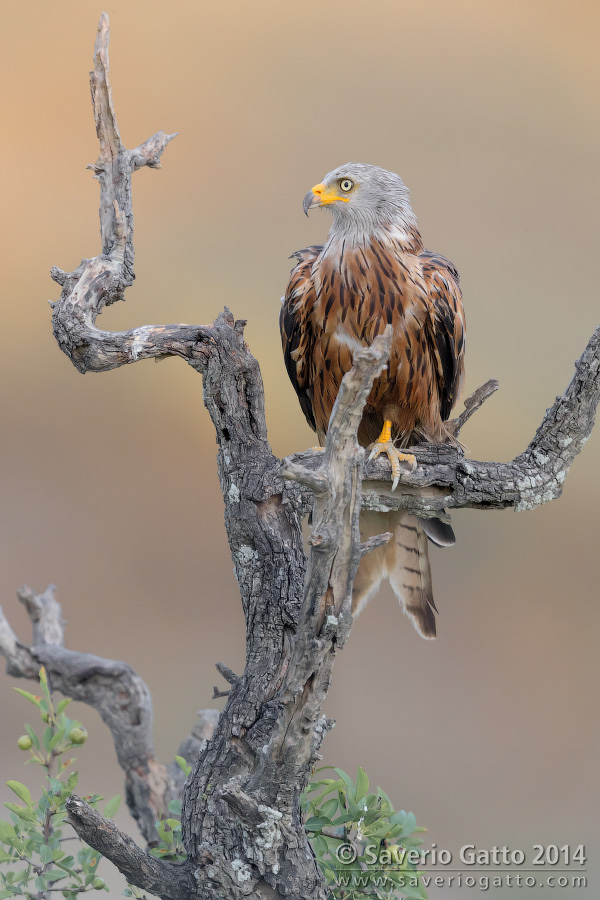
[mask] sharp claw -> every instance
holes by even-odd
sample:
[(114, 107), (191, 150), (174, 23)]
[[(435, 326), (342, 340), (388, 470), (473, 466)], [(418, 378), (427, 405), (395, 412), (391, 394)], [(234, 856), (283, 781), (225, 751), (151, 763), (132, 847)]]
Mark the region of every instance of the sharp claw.
[(367, 460), (369, 461), (379, 457), (384, 452), (391, 464), (392, 472), (392, 492), (397, 488), (402, 472), (401, 462), (409, 463), (410, 471), (414, 472), (418, 466), (417, 460), (412, 453), (404, 453), (395, 448), (391, 441), (378, 441), (372, 448)]

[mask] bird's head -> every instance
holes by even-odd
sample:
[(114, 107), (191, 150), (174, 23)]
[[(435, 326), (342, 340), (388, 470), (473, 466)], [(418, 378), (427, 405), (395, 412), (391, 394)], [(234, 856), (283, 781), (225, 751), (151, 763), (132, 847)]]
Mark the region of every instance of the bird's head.
[(338, 231), (358, 231), (371, 232), (390, 225), (407, 228), (417, 225), (410, 203), (408, 190), (400, 176), (376, 166), (354, 163), (348, 163), (330, 172), (306, 194), (302, 207), (307, 215), (310, 208), (329, 207), (334, 215), (334, 228)]

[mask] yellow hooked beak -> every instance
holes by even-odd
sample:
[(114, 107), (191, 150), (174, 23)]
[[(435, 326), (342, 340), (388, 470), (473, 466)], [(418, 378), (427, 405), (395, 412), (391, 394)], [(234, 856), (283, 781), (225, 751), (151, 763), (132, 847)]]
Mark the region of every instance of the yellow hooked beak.
[(303, 203), (303, 210), (307, 216), (309, 211), (307, 210), (332, 204), (338, 201), (349, 202), (349, 197), (341, 196), (333, 186), (327, 187), (323, 182), (316, 185), (305, 195)]

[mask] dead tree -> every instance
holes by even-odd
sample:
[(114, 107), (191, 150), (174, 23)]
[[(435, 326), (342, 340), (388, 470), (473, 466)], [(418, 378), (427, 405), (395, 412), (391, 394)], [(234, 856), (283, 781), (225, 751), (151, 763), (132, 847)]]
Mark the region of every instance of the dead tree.
[[(166, 766), (155, 760), (152, 743), (152, 707), (148, 688), (128, 665), (65, 649), (62, 616), (51, 587), (39, 597), (26, 588), (19, 593), (33, 623), (32, 645), (21, 644), (0, 612), (0, 645), (10, 676), (34, 678), (43, 663), (54, 688), (97, 709), (112, 732), (118, 759), (125, 773), (127, 802), (147, 842), (153, 839), (155, 818), (173, 797), (183, 797), (182, 828), (188, 860), (180, 865), (157, 860), (76, 796), (68, 802), (70, 821), (79, 836), (110, 859), (130, 882), (167, 900), (265, 898), (325, 899), (326, 891), (303, 827), (298, 800), (330, 724), (321, 714), (336, 653), (342, 648), (351, 628), (350, 599), (353, 578), (360, 556), (390, 536), (380, 535), (361, 545), (357, 521), (361, 505), (382, 510), (405, 507), (421, 517), (442, 516), (454, 508), (525, 510), (558, 497), (571, 464), (591, 432), (600, 393), (600, 328), (592, 337), (565, 392), (547, 412), (528, 448), (510, 463), (471, 461), (449, 444), (415, 447), (418, 469), (403, 474), (399, 488), (392, 496), (387, 461), (366, 462), (355, 437), (366, 397), (388, 358), (391, 337), (388, 333), (354, 356), (354, 368), (345, 377), (333, 412), (324, 453), (306, 451), (281, 462), (272, 454), (267, 438), (260, 368), (243, 340), (243, 323), (225, 309), (210, 326), (150, 325), (119, 333), (97, 329), (96, 319), (106, 306), (121, 299), (134, 278), (131, 173), (144, 166), (159, 168), (161, 155), (173, 136), (159, 132), (132, 151), (122, 147), (108, 77), (108, 17), (101, 16), (90, 83), (101, 156), (91, 168), (100, 183), (101, 253), (68, 273), (54, 267), (51, 277), (63, 287), (60, 299), (53, 306), (53, 330), (59, 345), (79, 372), (101, 372), (143, 359), (178, 355), (203, 376), (204, 401), (217, 433), (217, 463), (224, 504), (226, 526), (246, 623), (246, 666), (239, 678), (221, 663), (218, 668), (231, 687), (222, 715), (207, 712), (179, 749), (194, 765), (186, 784), (176, 764)], [(465, 410), (453, 423), (455, 434), (498, 385), (491, 381), (467, 400)], [(301, 521), (310, 508), (313, 516), (309, 558), (302, 547)]]

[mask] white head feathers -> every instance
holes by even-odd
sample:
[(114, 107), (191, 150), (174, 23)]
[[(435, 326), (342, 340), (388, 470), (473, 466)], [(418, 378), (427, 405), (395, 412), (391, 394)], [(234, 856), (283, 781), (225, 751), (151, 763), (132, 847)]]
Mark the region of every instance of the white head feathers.
[(335, 190), (342, 200), (325, 204), (331, 207), (334, 219), (331, 231), (332, 236), (367, 237), (382, 231), (396, 233), (400, 236), (416, 228), (417, 222), (410, 203), (408, 189), (399, 175), (376, 166), (356, 163), (348, 163), (333, 170), (324, 177), (323, 184), (329, 191)]

